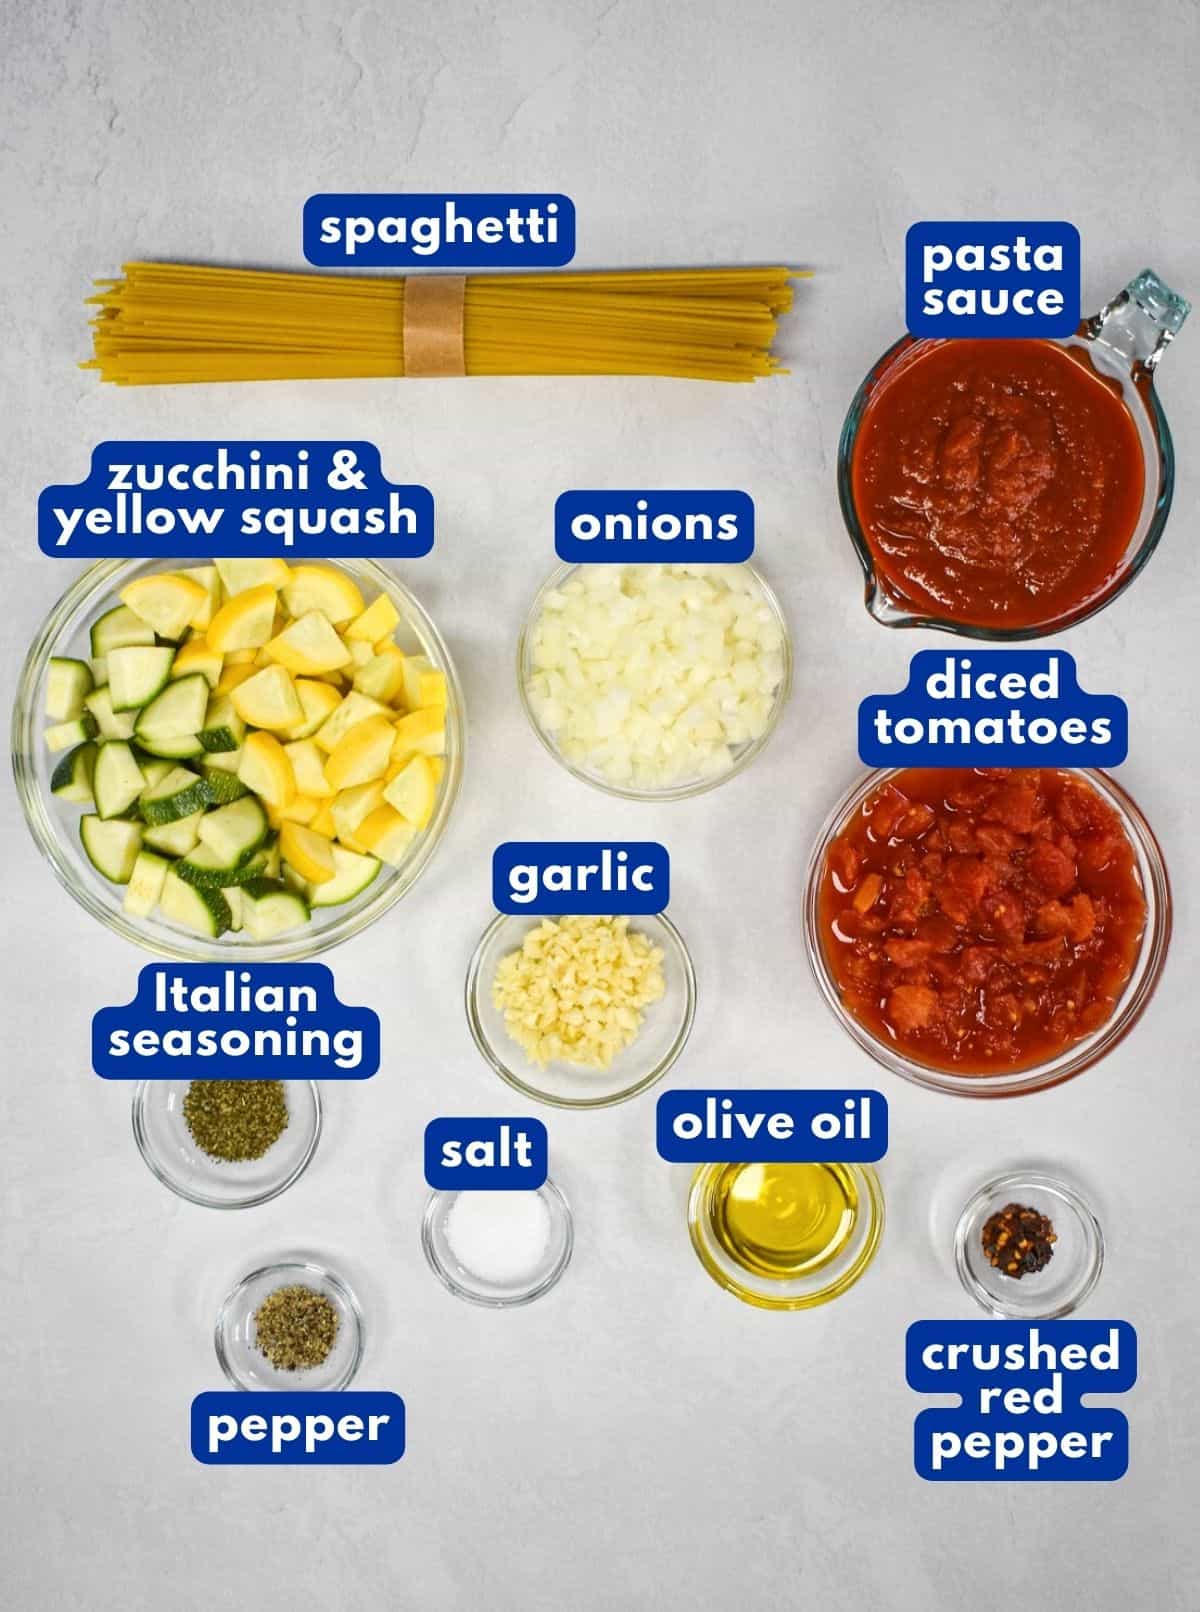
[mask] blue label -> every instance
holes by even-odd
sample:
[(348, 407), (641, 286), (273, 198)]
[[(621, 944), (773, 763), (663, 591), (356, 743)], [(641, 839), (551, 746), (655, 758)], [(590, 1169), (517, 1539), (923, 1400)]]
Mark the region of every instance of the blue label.
[(324, 964), (210, 964), (152, 963), (140, 969), (136, 996), (130, 1004), (102, 1009), (93, 1017), (92, 1058), (94, 1071), (105, 1079), (364, 1079), (377, 1073), (380, 1057), (380, 1019), (371, 1009), (346, 1006), (338, 1000), (331, 970)]
[(493, 856), (493, 903), (501, 913), (559, 916), (567, 912), (585, 915), (644, 915), (661, 913), (669, 903), (670, 887), (669, 857), (665, 848), (657, 842), (507, 842), (497, 847)]
[(906, 1375), (909, 1386), (922, 1393), (961, 1394), (959, 1406), (922, 1410), (915, 1422), (914, 1460), (917, 1474), (931, 1481), (1110, 1481), (1121, 1477), (1128, 1467), (1128, 1424), (1121, 1411), (1082, 1405), (1083, 1395), (1121, 1393), (1130, 1390), (1137, 1378), (1137, 1338), (1128, 1322), (1056, 1320), (1031, 1322), (1005, 1321), (922, 1321), (909, 1327), (906, 1339)]
[(917, 338), (975, 337), (1063, 338), (1073, 334), (1080, 322), (1080, 238), (1075, 226), (1061, 221), (1013, 222), (934, 222), (914, 223), (906, 235), (906, 326)]
[(907, 687), (897, 695), (872, 695), (860, 703), (858, 726), (860, 759), (869, 767), (914, 766), (1088, 766), (1111, 767), (1125, 761), (1128, 745), (1128, 717), (1126, 703), (1116, 696), (1087, 694), (1079, 687), (1073, 655), (1061, 650), (973, 649), (969, 651), (920, 650), (912, 657)]
[(402, 1398), (390, 1391), (288, 1391), (253, 1393), (234, 1391), (210, 1391), (197, 1394), (192, 1403), (190, 1420), (191, 1452), (198, 1461), (212, 1465), (385, 1465), (397, 1462), (405, 1451), (405, 1407)]
[(555, 546), (558, 557), (568, 563), (735, 563), (749, 560), (754, 550), (754, 504), (747, 492), (731, 490), (583, 490), (563, 492), (555, 504)]
[(426, 1126), (424, 1151), (426, 1182), (434, 1189), (465, 1190), (536, 1190), (546, 1182), (548, 1170), (548, 1139), (545, 1125), (539, 1120), (484, 1117), (444, 1117), (432, 1121)]
[(392, 483), (382, 474), (378, 448), (365, 441), (262, 441), (103, 442), (94, 448), (89, 476), (82, 483), (47, 486), (38, 499), (38, 542), (43, 554), (65, 558), (300, 557), (368, 557), (417, 558), (430, 553), (434, 538), (434, 502), (427, 487)]
[(424, 267), (483, 268), (560, 267), (570, 262), (575, 254), (575, 209), (568, 197), (558, 193), (406, 194), (322, 193), (308, 198), (303, 211), (303, 252), (308, 262), (319, 267), (359, 266), (405, 268)]
[(669, 1163), (873, 1162), (883, 1158), (888, 1146), (888, 1107), (883, 1095), (873, 1090), (713, 1090), (672, 1090), (660, 1096), (657, 1106), (657, 1145), (660, 1156)]

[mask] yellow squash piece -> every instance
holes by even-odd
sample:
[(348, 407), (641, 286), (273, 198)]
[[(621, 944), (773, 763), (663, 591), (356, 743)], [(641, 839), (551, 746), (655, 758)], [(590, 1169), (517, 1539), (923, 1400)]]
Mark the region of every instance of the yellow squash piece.
[(416, 835), (417, 829), (390, 805), (384, 804), (375, 809), (362, 823), (355, 838), (381, 860), (395, 866), (401, 865)]
[(404, 672), (405, 676), (403, 695), (404, 704), (410, 711), (419, 709), (421, 704), (421, 679), (427, 673), (435, 669), (431, 660), (426, 655), (410, 655), (406, 657)]
[(437, 796), (437, 786), (430, 758), (419, 754), (411, 759), (385, 787), (384, 798), (414, 829), (424, 829), (432, 815)]
[(303, 720), (303, 710), (289, 674), (282, 666), (269, 666), (257, 672), (233, 690), (230, 697), (237, 713), (248, 725), (273, 730), (286, 730)]
[(287, 731), (286, 737), (293, 741), (306, 739), (313, 735), (341, 705), (342, 699), (337, 690), (324, 681), (297, 678), (294, 684), (304, 715), (301, 722)]
[(334, 710), (329, 718), (315, 733), (316, 742), (323, 751), (332, 752), (350, 729), (373, 716), (380, 715), (387, 717), (392, 714), (382, 703), (351, 689)]
[(254, 665), (238, 664), (230, 664), (227, 661), (213, 693), (218, 696), (228, 695), (242, 683), (255, 675), (257, 670)]
[(311, 883), (324, 883), (334, 877), (335, 869), (331, 841), (305, 826), (290, 821), (284, 823), (280, 833), (280, 851), (283, 859), (304, 879)]
[(337, 830), (330, 800), (324, 800), (309, 826), (315, 831), (331, 839), (336, 837)]
[(330, 810), (336, 827), (336, 837), (347, 844), (347, 836), (353, 836), (367, 816), (383, 801), (383, 783), (379, 779), (369, 783), (342, 791), (334, 800)]
[(392, 759), (399, 760), (406, 756), (420, 753), (428, 756), (441, 755), (445, 753), (445, 710), (439, 706), (412, 711), (396, 720), (394, 727), (394, 745)]
[(347, 638), (344, 642), (351, 665), (354, 670), (362, 667), (373, 658), (375, 652), (372, 644), (359, 640), (351, 640)]
[(280, 558), (228, 558), (215, 560), (215, 564), (227, 595), (232, 596), (262, 586), (270, 586), (274, 592), (286, 585), (290, 577), (289, 566)]
[(297, 675), (315, 676), (336, 670), (350, 661), (350, 654), (327, 617), (318, 611), (311, 611), (291, 623), (267, 644), (265, 654)]
[(180, 573), (167, 572), (149, 575), (134, 579), (119, 591), (122, 602), (161, 637), (172, 640), (182, 639), (193, 617), (207, 603), (208, 593), (197, 581)]
[(443, 671), (432, 669), (421, 673), (418, 684), (418, 696), (416, 708), (420, 709), (446, 707), (448, 703), (448, 691), (446, 675)]
[(243, 591), (229, 599), (214, 616), (206, 635), (210, 648), (223, 655), (247, 649), (256, 650), (267, 642), (272, 634), (275, 616), (275, 591), (266, 584)]
[(228, 652), (225, 657), (226, 665), (252, 665), (256, 663), (259, 651), (253, 648), (248, 648)]
[(201, 632), (206, 630), (222, 601), (223, 589), (215, 565), (182, 569), (179, 574), (191, 579), (205, 589), (206, 599), (190, 619), (189, 625)]
[(335, 790), (341, 790), (382, 778), (390, 761), (395, 735), (388, 717), (372, 716), (351, 728), (331, 752), (325, 765), (326, 777)]
[(353, 679), (353, 687), (368, 696), (390, 705), (402, 694), (404, 686), (404, 654), (392, 644), (382, 651), (375, 653), (363, 664), (357, 667)]
[(295, 782), (290, 762), (281, 744), (272, 734), (256, 731), (248, 734), (243, 742), (237, 775), (248, 789), (257, 794), (265, 804), (278, 810), (287, 805), (295, 795)]
[(313, 797), (298, 793), (287, 804), (277, 809), (268, 809), (268, 818), (274, 828), (281, 828), (284, 823), (290, 822), (305, 825), (311, 824), (320, 809), (320, 802)]
[(346, 630), (347, 639), (364, 641), (372, 645), (392, 632), (400, 623), (400, 616), (390, 598), (382, 592), (365, 611), (356, 618)]
[(364, 611), (364, 600), (358, 587), (346, 573), (332, 567), (316, 564), (300, 564), (291, 568), (290, 577), (283, 589), (283, 599), (292, 618), (299, 618), (313, 611), (321, 612), (334, 626), (353, 620)]
[(333, 796), (336, 792), (327, 780), (324, 768), (325, 756), (311, 738), (289, 743), (284, 746), (292, 766), (297, 788), (301, 794), (320, 799)]
[(175, 679), (195, 673), (200, 673), (205, 676), (211, 689), (215, 690), (221, 678), (223, 669), (223, 657), (212, 650), (202, 635), (184, 644), (176, 654), (170, 670), (170, 678)]

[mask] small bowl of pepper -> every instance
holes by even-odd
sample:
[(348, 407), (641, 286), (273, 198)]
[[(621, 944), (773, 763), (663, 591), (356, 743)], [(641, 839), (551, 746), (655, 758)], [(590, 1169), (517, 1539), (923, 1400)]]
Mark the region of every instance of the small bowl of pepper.
[(1092, 1293), (1103, 1267), (1104, 1243), (1098, 1219), (1077, 1188), (1060, 1179), (1034, 1171), (1015, 1171), (984, 1184), (969, 1200), (958, 1220), (954, 1246), (956, 1268), (965, 1289), (990, 1315), (1018, 1319), (1048, 1319), (1062, 1317), (1076, 1310)]
[(227, 1296), (218, 1315), (215, 1330), (215, 1348), (222, 1370), (234, 1387), (245, 1390), (343, 1390), (350, 1384), (361, 1362), (364, 1343), (362, 1313), (350, 1285), (333, 1271), (308, 1258), (268, 1265), (247, 1274)]
[(321, 1102), (315, 1083), (308, 1081), (232, 1080), (197, 1081), (143, 1080), (134, 1090), (132, 1124), (139, 1149), (151, 1172), (177, 1195), (202, 1206), (221, 1209), (245, 1208), (265, 1203), (290, 1187), (306, 1169), (315, 1152), (321, 1131)]

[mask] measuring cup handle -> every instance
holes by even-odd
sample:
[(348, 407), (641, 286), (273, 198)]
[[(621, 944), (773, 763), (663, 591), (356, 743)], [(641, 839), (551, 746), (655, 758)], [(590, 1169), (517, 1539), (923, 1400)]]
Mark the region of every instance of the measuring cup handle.
[(1085, 323), (1088, 336), (1103, 347), (1131, 374), (1142, 372), (1152, 375), (1166, 347), (1181, 328), (1191, 309), (1191, 304), (1167, 286), (1154, 271), (1148, 268), (1142, 271), (1099, 312)]

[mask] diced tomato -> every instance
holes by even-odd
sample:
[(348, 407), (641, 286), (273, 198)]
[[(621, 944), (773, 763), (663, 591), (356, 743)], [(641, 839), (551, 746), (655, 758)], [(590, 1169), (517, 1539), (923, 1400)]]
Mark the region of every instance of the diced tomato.
[(889, 960), (900, 967), (907, 968), (926, 961), (931, 954), (933, 949), (929, 942), (916, 938), (894, 937), (887, 940), (885, 948)]
[(900, 816), (895, 823), (892, 830), (893, 837), (906, 840), (918, 838), (930, 828), (936, 818), (933, 809), (925, 803), (917, 802), (912, 804)]
[(849, 840), (843, 839), (835, 842), (830, 850), (829, 862), (831, 870), (843, 891), (849, 891), (857, 884), (862, 862), (861, 854), (856, 846)]
[(925, 1028), (932, 1022), (938, 1006), (938, 996), (931, 988), (914, 985), (901, 985), (891, 992), (887, 1001), (887, 1017), (899, 1032), (908, 1033)]
[(1057, 846), (1047, 840), (1038, 840), (1028, 855), (1028, 866), (1033, 877), (1048, 894), (1055, 896), (1064, 895), (1075, 886), (1077, 874), (1074, 860)]

